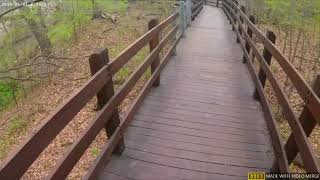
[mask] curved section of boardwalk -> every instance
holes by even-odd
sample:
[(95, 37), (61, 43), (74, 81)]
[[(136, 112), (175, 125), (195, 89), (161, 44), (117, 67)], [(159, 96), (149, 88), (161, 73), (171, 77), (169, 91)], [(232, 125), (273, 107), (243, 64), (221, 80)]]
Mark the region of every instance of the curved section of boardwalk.
[(253, 87), (247, 68), (242, 62), (242, 51), (239, 45), (235, 43), (235, 35), (219, 8), (205, 6), (203, 11), (187, 30), (186, 35), (179, 43), (176, 56), (171, 59), (161, 74), (161, 86), (152, 89), (125, 134), (126, 149), (122, 156), (114, 156), (100, 176), (101, 179), (210, 179), (246, 179), (248, 171), (268, 171), (271, 167), (274, 159), (266, 125), (260, 105), (252, 99)]

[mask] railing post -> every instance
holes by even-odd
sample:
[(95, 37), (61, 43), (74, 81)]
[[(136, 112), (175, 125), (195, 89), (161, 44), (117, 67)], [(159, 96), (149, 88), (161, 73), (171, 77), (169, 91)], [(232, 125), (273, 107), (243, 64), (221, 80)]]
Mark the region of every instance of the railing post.
[[(268, 51), (266, 47), (264, 47), (263, 53), (263, 57), (268, 65), (270, 65), (271, 64), (272, 54)], [(264, 88), (265, 86), (266, 80), (266, 76), (263, 70), (260, 65), (260, 67), (258, 75), (261, 83)], [(269, 39), (274, 45), (276, 38), (275, 34), (271, 31), (267, 31), (266, 35), (267, 39)], [(256, 100), (260, 100), (260, 96), (258, 91), (257, 88), (256, 88), (253, 95)]]
[[(240, 16), (240, 12), (239, 15), (240, 21), (238, 24), (238, 30), (241, 37), (242, 35), (242, 29), (240, 27), (240, 22), (242, 24), (243, 24), (243, 19), (241, 15)], [(246, 11), (244, 6), (241, 6), (241, 10), (245, 15)], [(237, 35), (237, 39), (236, 42), (239, 43), (240, 43), (240, 39)]]
[[(179, 34), (178, 30), (177, 30), (174, 37), (173, 38), (172, 43), (170, 44), (174, 45), (175, 41), (176, 41), (179, 37), (180, 39)], [(177, 18), (172, 24), (172, 28), (176, 26), (176, 25), (179, 26), (179, 21)], [(174, 56), (178, 55), (177, 54), (176, 46), (175, 45), (171, 55)], [(178, 10), (179, 9), (174, 9), (173, 13), (176, 13)]]
[[(248, 53), (249, 56), (250, 53), (250, 45), (248, 41), (246, 41), (245, 46), (245, 48)], [(250, 29), (248, 25), (247, 29), (247, 33), (252, 40), (253, 34), (253, 33), (251, 29)], [(252, 24), (255, 24), (255, 17), (252, 15), (251, 16), (250, 14), (249, 19)], [(246, 57), (244, 55), (243, 57), (243, 63), (246, 63), (247, 61)]]
[(231, 7), (230, 5), (231, 9), (233, 9), (235, 13), (234, 15), (230, 9), (231, 18), (233, 19), (233, 20), (235, 24), (235, 26), (232, 25), (232, 30), (235, 31), (235, 28), (237, 27), (235, 27), (237, 23), (235, 15), (236, 17), (237, 13), (235, 6), (234, 8), (234, 3), (238, 4), (236, 3), (237, 1), (236, 0), (232, 0), (231, 4), (230, 2)]
[[(103, 49), (101, 52), (92, 54), (89, 59), (91, 74), (93, 75), (98, 72), (101, 68), (109, 63), (108, 49)], [(99, 111), (109, 100), (114, 94), (114, 89), (113, 82), (112, 78), (107, 82), (106, 82), (102, 89), (97, 93), (97, 107)], [(120, 123), (119, 112), (118, 114), (118, 109), (116, 108), (113, 113), (112, 117), (111, 118), (105, 126), (107, 137), (110, 138)], [(122, 154), (125, 148), (123, 137), (122, 137), (113, 152), (113, 153), (118, 154)]]
[[(150, 52), (151, 52), (159, 45), (159, 41), (160, 37), (159, 38), (159, 34), (160, 33), (156, 34), (154, 38), (149, 42)], [(156, 70), (157, 68), (160, 64), (160, 60), (159, 53), (158, 53), (153, 61), (152, 60), (151, 67), (151, 74), (153, 74)], [(149, 30), (150, 30), (157, 26), (159, 23), (157, 19), (153, 19), (149, 21), (148, 26)], [(156, 79), (154, 83), (153, 84), (154, 87), (156, 87), (160, 85), (160, 74)]]
[[(318, 118), (319, 117), (314, 117), (307, 107), (305, 106), (299, 118), (300, 121), (303, 128), (305, 132), (307, 137), (309, 137), (312, 131), (315, 127), (317, 123), (316, 118)], [(292, 133), (291, 133), (285, 145), (285, 149), (287, 156), (289, 166), (293, 161), (297, 155), (299, 151), (294, 137)], [(316, 93), (319, 98), (320, 96), (320, 75), (318, 75), (314, 83), (313, 88), (314, 92)]]
[(191, 25), (192, 13), (192, 4), (191, 0), (187, 0), (186, 4), (186, 8), (187, 20), (187, 25)]
[(217, 0), (216, 7), (219, 7), (219, 4), (220, 0)]
[(181, 0), (179, 3), (179, 9), (180, 23), (181, 33), (181, 37), (184, 37), (185, 35), (185, 8), (184, 1)]
[(229, 24), (233, 24), (231, 22), (231, 20), (227, 14), (228, 11), (230, 11), (227, 7), (226, 5), (228, 4), (229, 6), (229, 1), (225, 0), (223, 0), (222, 5), (224, 8), (223, 7), (224, 11), (225, 15), (226, 15), (228, 20), (229, 20)]

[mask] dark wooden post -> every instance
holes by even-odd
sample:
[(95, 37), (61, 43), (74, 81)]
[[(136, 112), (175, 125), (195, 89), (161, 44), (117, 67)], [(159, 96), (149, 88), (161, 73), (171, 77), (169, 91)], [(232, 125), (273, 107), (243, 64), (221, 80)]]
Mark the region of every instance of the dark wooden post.
[[(230, 4), (231, 9), (233, 9), (235, 13), (234, 15), (232, 12), (232, 10), (230, 10), (231, 17), (233, 20), (236, 26), (236, 18), (235, 17), (237, 13), (235, 12), (237, 12), (235, 8), (234, 7), (234, 3), (237, 3), (235, 2), (237, 1), (233, 0), (232, 1)], [(232, 30), (235, 31), (235, 26), (232, 25)]]
[[(314, 117), (307, 107), (305, 106), (299, 118), (299, 119), (304, 130), (307, 136), (308, 138), (315, 127), (317, 123), (316, 118), (320, 118), (318, 117)], [(285, 149), (287, 156), (289, 166), (290, 165), (297, 155), (299, 151), (294, 137), (292, 133), (291, 133), (285, 145)], [(320, 96), (320, 75), (318, 75), (314, 83), (313, 88), (314, 92), (316, 93), (319, 98)]]
[[(246, 41), (245, 46), (245, 48), (248, 53), (249, 56), (250, 54), (250, 45), (248, 41)], [(250, 29), (248, 25), (247, 29), (247, 33), (252, 40), (253, 34), (253, 33), (251, 29)], [(255, 17), (252, 15), (250, 15), (249, 17), (250, 23), (251, 21), (254, 25), (255, 23)], [(243, 63), (246, 63), (247, 61), (246, 57), (244, 55), (243, 57)]]
[[(229, 21), (229, 24), (232, 24), (231, 20), (232, 16), (231, 11), (227, 6), (228, 4), (231, 9), (231, 3), (228, 1), (223, 1), (226, 3), (225, 6), (226, 12), (225, 12)], [(227, 14), (228, 11), (230, 15), (230, 18)]]
[[(103, 49), (101, 52), (92, 54), (89, 59), (91, 74), (93, 75), (97, 72), (104, 66), (108, 64), (109, 60), (108, 51), (107, 49)], [(98, 105), (97, 107), (99, 111), (109, 100), (114, 94), (114, 92), (113, 81), (111, 77), (111, 80), (105, 84), (101, 90), (97, 93), (97, 97)], [(105, 126), (107, 137), (110, 138), (120, 123), (119, 112), (118, 114), (118, 109), (115, 109), (111, 118)], [(122, 137), (113, 152), (117, 154), (121, 154), (124, 151), (125, 147), (124, 142)]]
[(226, 15), (228, 20), (229, 20), (229, 23), (231, 23), (229, 16), (227, 14), (228, 9), (226, 5), (227, 4), (229, 3), (225, 0), (222, 2), (222, 7), (224, 7), (223, 10), (225, 14)]
[(234, 20), (235, 25), (232, 30), (236, 31), (234, 30), (236, 30), (237, 21), (236, 16), (238, 15), (238, 11), (236, 7), (234, 6), (238, 6), (239, 2), (238, 4), (238, 0), (233, 0), (233, 2), (237, 5), (234, 5), (232, 6), (235, 13), (233, 17), (233, 22)]
[(216, 7), (219, 7), (219, 1), (221, 0), (217, 0)]
[[(159, 33), (149, 42), (150, 52), (151, 52), (158, 46), (159, 42)], [(160, 64), (159, 52), (156, 57), (151, 64), (151, 73), (153, 74), (154, 72)], [(151, 19), (148, 24), (149, 30), (153, 29), (154, 27), (158, 25), (158, 20), (156, 19)], [(155, 87), (160, 85), (160, 74), (155, 81), (153, 85)]]
[[(263, 56), (265, 60), (269, 65), (271, 64), (272, 54), (268, 51), (266, 47), (264, 47), (263, 54)], [(266, 76), (262, 68), (260, 67), (258, 75), (261, 83), (264, 88), (265, 86), (266, 80)], [(271, 31), (267, 31), (266, 36), (274, 45), (276, 38), (275, 34)], [(260, 96), (259, 93), (257, 89), (255, 89), (254, 94), (255, 95), (253, 95), (256, 100), (260, 100)]]
[[(242, 25), (243, 23), (243, 19), (241, 15), (240, 16), (240, 12), (239, 15), (240, 20), (239, 24), (238, 25), (238, 30), (241, 37), (242, 35), (242, 29), (240, 27), (240, 22), (241, 22)], [(245, 15), (246, 11), (246, 10), (244, 6), (241, 6), (241, 10)], [(240, 39), (237, 35), (237, 39), (236, 42), (239, 43), (240, 43)]]

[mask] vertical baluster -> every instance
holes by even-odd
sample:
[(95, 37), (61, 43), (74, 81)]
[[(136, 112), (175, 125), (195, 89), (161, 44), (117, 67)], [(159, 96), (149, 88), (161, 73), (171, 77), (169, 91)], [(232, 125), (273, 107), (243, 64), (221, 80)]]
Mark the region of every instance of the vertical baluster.
[(181, 37), (184, 37), (185, 35), (185, 27), (184, 29), (185, 25), (185, 7), (184, 3), (185, 5), (184, 1), (180, 1), (179, 4), (179, 11), (180, 21)]
[(191, 25), (191, 20), (192, 16), (191, 18), (192, 14), (192, 4), (191, 0), (187, 0), (187, 4), (186, 2), (187, 6), (186, 4), (187, 9), (186, 7), (187, 17), (187, 25)]
[[(108, 49), (104, 49), (99, 53), (95, 53), (91, 55), (89, 59), (91, 74), (93, 75), (101, 69), (101, 68), (109, 63)], [(97, 108), (100, 110), (109, 100), (114, 94), (114, 87), (112, 77), (103, 87), (97, 94), (97, 98), (98, 104)], [(105, 125), (106, 133), (108, 138), (110, 138), (120, 123), (119, 113), (117, 107), (114, 111), (110, 121)], [(124, 151), (125, 147), (123, 137), (119, 140), (119, 141), (116, 147), (113, 152), (113, 153), (120, 154)]]
[[(263, 53), (263, 57), (266, 62), (270, 65), (271, 64), (272, 54), (268, 51), (266, 47), (264, 47)], [(265, 87), (266, 80), (266, 76), (262, 68), (260, 67), (258, 75), (259, 77), (259, 79), (263, 87)], [(275, 34), (271, 31), (267, 31), (266, 36), (274, 45), (276, 38)], [(253, 95), (256, 100), (260, 100), (260, 96), (258, 91), (259, 90), (255, 89), (254, 94), (255, 95)]]
[[(241, 15), (240, 16), (240, 12), (239, 15), (240, 21), (238, 24), (238, 30), (241, 37), (242, 35), (242, 29), (240, 27), (240, 22), (242, 24), (243, 24), (243, 19)], [(241, 6), (241, 10), (245, 15), (246, 11), (244, 6)], [(237, 41), (235, 42), (240, 43), (240, 39), (237, 35)]]
[[(248, 55), (250, 55), (250, 51), (251, 49), (248, 41), (246, 41), (245, 46), (245, 48), (248, 53)], [(250, 29), (248, 25), (247, 29), (247, 33), (252, 40), (253, 34), (253, 33), (251, 29)], [(249, 19), (252, 24), (255, 24), (255, 17), (252, 15), (250, 15)], [(246, 63), (247, 61), (246, 57), (244, 55), (243, 57), (243, 63)]]
[(232, 30), (235, 31), (237, 22), (236, 19), (235, 15), (236, 16), (237, 15), (237, 11), (234, 6), (234, 3), (238, 4), (237, 3), (237, 1), (236, 0), (232, 0), (231, 4), (230, 2), (231, 8), (232, 9), (233, 9), (235, 13), (233, 14), (231, 10), (230, 9), (231, 18), (233, 19), (235, 26), (232, 26)]
[[(159, 45), (160, 35), (158, 32), (154, 37), (155, 38), (151, 39), (149, 43), (150, 51), (151, 52)], [(152, 75), (160, 64), (160, 60), (159, 53), (158, 53), (153, 61), (152, 60), (151, 67), (151, 73)], [(153, 19), (149, 21), (148, 26), (149, 30), (150, 30), (157, 26), (159, 23), (157, 19)], [(156, 87), (160, 85), (160, 74), (156, 79), (153, 85), (154, 86)]]

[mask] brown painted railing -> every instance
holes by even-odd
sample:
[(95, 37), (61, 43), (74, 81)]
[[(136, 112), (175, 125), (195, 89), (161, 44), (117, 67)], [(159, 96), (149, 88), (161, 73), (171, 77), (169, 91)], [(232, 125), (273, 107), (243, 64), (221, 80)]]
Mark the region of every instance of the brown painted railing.
[[(256, 88), (254, 95), (255, 98), (261, 101), (262, 107), (267, 121), (268, 127), (270, 131), (276, 158), (272, 171), (279, 171), (284, 173), (289, 172), (289, 166), (298, 153), (300, 153), (306, 171), (312, 173), (319, 173), (320, 169), (310, 143), (308, 137), (314, 128), (317, 122), (319, 123), (320, 117), (320, 100), (318, 96), (320, 93), (320, 78), (317, 78), (314, 89), (309, 86), (294, 67), (277, 48), (274, 44), (276, 37), (270, 30), (265, 36), (255, 25), (255, 20), (253, 16), (247, 17), (244, 6), (239, 7), (237, 0), (224, 0), (222, 7), (237, 34), (237, 42), (241, 44), (244, 51), (244, 62), (247, 64)], [(288, 77), (305, 103), (305, 107), (299, 119), (295, 114), (287, 98), (269, 66), (271, 61), (272, 57), (276, 60)], [(292, 133), (284, 145), (283, 145), (276, 122), (270, 109), (269, 103), (265, 95), (264, 88), (267, 79), (268, 80), (274, 92), (286, 118), (291, 128)], [(252, 39), (252, 34), (263, 42), (264, 48), (263, 54), (260, 54), (257, 46)], [(259, 73), (257, 74), (254, 69), (252, 56), (258, 60), (260, 67)], [(254, 55), (250, 56), (250, 52)]]
[(193, 21), (195, 18), (203, 8), (204, 2), (205, 1), (200, 0), (198, 3), (192, 6), (192, 14), (191, 17)]
[(205, 0), (205, 4), (213, 6), (219, 7), (220, 3), (221, 0)]
[[(91, 55), (89, 60), (92, 76), (80, 89), (75, 92), (62, 104), (44, 120), (42, 124), (35, 129), (32, 134), (28, 136), (18, 148), (9, 154), (8, 158), (1, 164), (0, 173), (0, 179), (20, 179), (23, 175), (44, 150), (79, 112), (87, 103), (92, 98), (97, 94), (98, 106), (99, 110), (95, 118), (74, 142), (65, 154), (56, 164), (45, 179), (64, 179), (68, 175), (100, 131), (104, 128), (106, 129), (108, 140), (106, 145), (91, 167), (86, 174), (85, 179), (96, 179), (99, 171), (109, 161), (109, 156), (113, 153), (120, 153), (124, 150), (123, 133), (126, 129), (129, 122), (148, 91), (153, 86), (158, 86), (160, 81), (160, 72), (173, 53), (180, 38), (181, 34), (177, 33), (179, 29), (179, 23), (175, 23), (179, 15), (178, 11), (159, 24), (156, 19), (149, 21), (149, 31), (120, 53), (113, 61), (109, 62), (108, 52), (106, 48), (97, 53)], [(114, 92), (112, 77), (135, 55), (148, 44), (150, 47), (150, 53), (143, 62), (121, 86)], [(124, 119), (120, 122), (117, 107), (125, 98), (130, 92), (138, 81), (150, 66), (152, 75), (134, 101), (130, 106)], [(174, 39), (169, 49), (166, 53), (161, 61), (159, 55), (163, 48), (172, 38)], [(204, 5), (202, 0), (192, 8), (195, 10), (194, 15), (197, 15)], [(160, 34), (164, 29), (169, 28), (172, 23), (174, 28), (169, 29), (168, 33), (160, 40)]]

